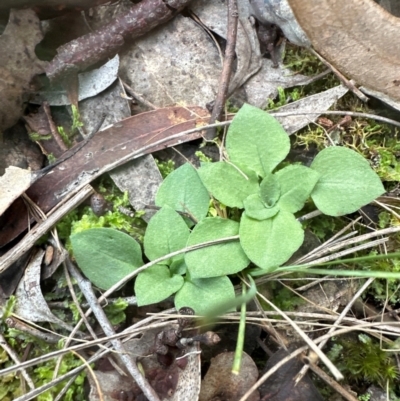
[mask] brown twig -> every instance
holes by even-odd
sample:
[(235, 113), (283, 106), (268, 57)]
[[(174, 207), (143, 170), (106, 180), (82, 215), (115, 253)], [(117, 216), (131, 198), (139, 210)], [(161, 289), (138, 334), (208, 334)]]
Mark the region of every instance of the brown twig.
[(349, 401), (358, 401), (358, 398), (355, 397), (350, 393), (342, 386), (332, 378), (325, 372), (315, 364), (306, 365), (310, 367), (312, 371), (316, 374), (330, 386), (339, 394), (344, 398)]
[(20, 331), (28, 334), (32, 336), (40, 339), (47, 343), (52, 344), (57, 344), (63, 337), (57, 334), (47, 332), (47, 333), (40, 330), (14, 317), (10, 317), (6, 319), (6, 323), (9, 328), (13, 328)]
[(128, 38), (135, 38), (143, 35), (159, 25), (166, 22), (175, 16), (177, 12), (181, 11), (191, 0), (144, 0), (138, 4), (133, 5), (128, 12), (119, 15), (116, 19), (97, 30), (74, 40), (58, 48), (58, 54), (48, 65), (46, 69), (46, 73), (50, 80), (54, 80), (67, 77), (76, 74), (94, 64), (109, 57), (114, 57)]
[[(225, 52), (225, 54), (218, 91), (211, 117), (208, 124), (212, 124), (221, 118), (222, 113), (228, 94), (229, 83), (232, 73), (232, 68), (235, 55), (236, 40), (237, 36), (238, 18), (239, 16), (238, 11), (237, 0), (229, 0), (228, 5), (227, 41)], [(206, 139), (212, 140), (215, 135), (215, 129), (209, 129), (205, 135)]]
[(311, 48), (309, 50), (324, 64), (335, 74), (344, 85), (356, 95), (359, 99), (365, 103), (368, 102), (369, 98), (362, 93), (355, 85), (353, 81), (349, 80), (338, 70), (331, 64), (321, 56), (321, 55)]
[(159, 107), (157, 107), (155, 105), (148, 101), (139, 94), (133, 90), (130, 86), (120, 79), (120, 81), (122, 84), (126, 92), (130, 95), (138, 102), (146, 107), (151, 110), (155, 110)]

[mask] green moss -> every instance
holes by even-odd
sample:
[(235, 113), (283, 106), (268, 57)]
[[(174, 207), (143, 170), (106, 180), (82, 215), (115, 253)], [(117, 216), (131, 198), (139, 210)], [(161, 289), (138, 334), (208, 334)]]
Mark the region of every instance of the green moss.
[(285, 67), (291, 69), (294, 73), (312, 76), (322, 72), (326, 69), (325, 65), (314, 55), (309, 51), (306, 48), (288, 44), (286, 46), (283, 62)]
[(336, 344), (329, 354), (330, 358), (342, 372), (346, 378), (347, 382), (352, 383), (356, 382), (361, 386), (363, 383), (367, 385), (373, 384), (385, 388), (388, 384), (392, 390), (399, 376), (399, 372), (396, 364), (391, 354), (381, 349), (379, 342), (364, 334), (359, 334), (356, 338), (348, 336), (337, 339)]
[(16, 299), (14, 295), (12, 295), (7, 301), (4, 306), (5, 307), (0, 307), (1, 319), (3, 322), (9, 317), (10, 317), (13, 312), (16, 303)]
[(128, 306), (128, 304), (125, 300), (121, 299), (119, 299), (114, 302), (107, 305), (104, 309), (106, 314), (112, 325), (117, 325), (125, 321), (126, 318), (125, 311)]
[(62, 126), (58, 126), (57, 129), (57, 130), (63, 141), (67, 147), (71, 147), (72, 145), (72, 141), (70, 135), (66, 132)]
[(49, 164), (51, 164), (55, 162), (56, 161), (56, 157), (51, 153), (47, 155), (47, 157)]
[(60, 238), (65, 241), (67, 250), (71, 251), (69, 238), (71, 234), (83, 231), (91, 228), (102, 227), (107, 227), (116, 229), (127, 233), (136, 239), (140, 242), (142, 241), (146, 226), (146, 222), (141, 218), (145, 212), (141, 211), (132, 212), (132, 215), (128, 216), (120, 210), (122, 206), (122, 210), (131, 208), (127, 192), (123, 193), (119, 190), (109, 177), (104, 176), (98, 183), (98, 192), (102, 194), (107, 201), (112, 205), (112, 210), (108, 211), (103, 216), (97, 216), (89, 206), (83, 206), (72, 211), (68, 214), (57, 224), (57, 228)]
[(212, 162), (212, 160), (211, 158), (206, 156), (202, 151), (197, 151), (196, 153), (195, 151), (195, 156), (200, 160), (198, 161), (205, 163)]
[[(13, 329), (6, 329), (4, 335), (8, 342), (20, 356), (21, 361), (28, 343), (30, 346), (30, 357), (34, 358), (43, 354), (58, 350), (57, 346), (51, 346), (40, 340), (31, 336)], [(0, 400), (5, 401), (11, 401), (22, 395), (26, 392), (25, 384), (20, 379), (20, 373), (12, 373), (0, 377)], [(40, 365), (31, 371), (30, 376), (37, 388), (52, 381), (54, 372), (56, 365), (56, 358)], [(83, 384), (86, 374), (83, 370), (77, 377), (62, 400), (69, 401), (84, 401), (84, 393)], [(82, 365), (82, 361), (73, 354), (66, 354), (63, 358), (59, 372), (59, 376), (75, 368)], [(40, 401), (53, 401), (59, 392), (63, 389), (68, 381), (64, 381), (36, 398)], [(0, 349), (0, 370), (15, 365), (6, 352)]]
[(53, 137), (50, 135), (41, 135), (35, 132), (33, 132), (29, 134), (29, 138), (33, 141), (44, 141), (49, 140)]
[(72, 115), (73, 121), (72, 123), (71, 132), (75, 132), (78, 128), (83, 126), (84, 125), (82, 121), (81, 122), (81, 117), (79, 112), (75, 105), (72, 105), (71, 107), (72, 111)]
[(171, 160), (165, 161), (166, 162), (155, 159), (156, 164), (159, 169), (161, 174), (164, 179), (173, 171), (175, 170), (175, 162)]

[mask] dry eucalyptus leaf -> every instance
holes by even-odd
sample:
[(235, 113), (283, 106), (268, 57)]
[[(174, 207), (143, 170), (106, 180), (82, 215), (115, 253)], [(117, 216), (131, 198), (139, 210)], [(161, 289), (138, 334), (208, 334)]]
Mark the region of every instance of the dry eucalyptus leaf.
[(34, 75), (42, 73), (45, 63), (37, 59), (35, 52), (36, 45), (41, 41), (43, 37), (40, 29), (39, 20), (33, 10), (11, 10), (8, 23), (4, 32), (0, 37), (0, 91), (2, 95), (0, 98), (0, 130), (3, 130), (15, 124), (22, 114), (22, 109), (25, 93), (28, 91), (30, 82)]
[[(276, 112), (286, 112), (295, 111), (312, 112), (316, 110), (322, 111), (327, 110), (339, 100), (343, 96), (348, 92), (348, 88), (341, 85), (335, 87), (327, 90), (326, 91), (309, 96), (279, 108)], [(278, 121), (281, 123), (285, 130), (289, 135), (294, 133), (317, 119), (319, 115), (317, 114), (306, 114), (302, 115), (296, 115), (281, 117), (277, 117)]]
[(251, 9), (253, 14), (260, 22), (265, 24), (272, 23), (277, 25), (281, 28), (285, 35), (291, 42), (300, 46), (310, 47), (310, 43), (304, 32), (298, 24), (288, 3), (287, 0), (250, 0)]
[[(230, 94), (244, 83), (247, 78), (257, 72), (261, 67), (261, 56), (257, 36), (254, 27), (249, 21), (250, 13), (248, 0), (238, 0), (239, 19), (237, 33), (236, 45), (235, 49), (237, 60), (237, 65), (229, 89)], [(227, 38), (227, 3), (223, 0), (214, 1), (202, 0), (191, 3), (190, 9), (209, 29), (225, 39)]]
[[(218, 355), (211, 360), (211, 364), (202, 383), (199, 401), (212, 401), (216, 400), (223, 401), (238, 401), (252, 386), (257, 381), (258, 375), (258, 369), (251, 357), (243, 351), (240, 371), (238, 375), (232, 373), (232, 366), (234, 358), (234, 352), (226, 352)], [(260, 399), (258, 391), (253, 393), (247, 400), (250, 401), (256, 401)]]
[[(238, 0), (239, 16), (239, 20), (236, 45), (237, 67), (232, 81), (230, 85), (230, 92), (244, 84), (244, 90), (246, 94), (245, 101), (257, 107), (264, 108), (268, 103), (268, 98), (275, 98), (278, 93), (277, 87), (287, 88), (295, 86), (304, 82), (305, 76), (298, 74), (292, 74), (288, 69), (280, 68), (273, 68), (272, 60), (261, 57), (258, 39), (254, 28), (249, 20), (252, 10), (250, 9), (248, 0)], [(216, 1), (201, 0), (193, 3), (190, 8), (211, 31), (226, 39), (227, 11), (227, 2), (222, 0)]]
[(67, 330), (71, 332), (74, 328), (52, 314), (43, 296), (40, 285), (41, 273), (41, 265), (45, 252), (40, 249), (31, 260), (26, 269), (23, 277), (18, 285), (15, 296), (16, 298), (16, 303), (14, 313), (25, 320), (35, 322), (48, 322), (55, 323)]
[(9, 205), (24, 192), (28, 189), (32, 182), (34, 178), (31, 171), (12, 166), (9, 166), (6, 170), (5, 174), (0, 177), (0, 215), (2, 215)]
[(300, 74), (293, 74), (289, 69), (283, 68), (272, 68), (272, 61), (268, 59), (262, 58), (262, 66), (259, 72), (248, 80), (244, 85), (244, 87), (247, 97), (247, 102), (259, 108), (265, 108), (268, 104), (269, 98), (275, 98), (278, 94), (278, 86), (284, 89), (303, 84), (306, 77)]
[[(99, 68), (78, 74), (79, 86), (78, 100), (80, 101), (87, 98), (92, 97), (103, 91), (107, 88), (117, 79), (119, 63), (119, 56), (117, 55), (114, 57)], [(49, 105), (56, 106), (67, 105), (71, 104), (66, 90), (59, 85), (55, 84), (51, 84), (46, 90), (35, 93), (34, 97), (29, 102), (35, 104), (40, 104), (44, 101), (48, 101)]]
[[(162, 180), (159, 170), (155, 163), (153, 156), (150, 154), (131, 161), (113, 170), (109, 173), (111, 177), (120, 190), (124, 192), (127, 191), (130, 203), (135, 210), (143, 210), (146, 205), (154, 204), (155, 195)], [(131, 111), (128, 101), (120, 95), (125, 91), (119, 81), (95, 97), (86, 99), (80, 103), (80, 114), (87, 132), (92, 132), (99, 128), (100, 123), (104, 127), (122, 120), (130, 116)], [(143, 218), (151, 217), (151, 213), (147, 213)]]
[(400, 62), (400, 42), (398, 38), (400, 34), (400, 20), (390, 14), (372, 0), (354, 0), (350, 2), (346, 0), (289, 0), (290, 5), (299, 23), (317, 51), (347, 77), (355, 80), (359, 84), (373, 91), (381, 93), (400, 105), (400, 78), (399, 74)]
[[(155, 196), (159, 187), (163, 180), (159, 170), (152, 155), (146, 155), (136, 159), (135, 159), (111, 171), (110, 175), (114, 182), (122, 192), (128, 191), (129, 201), (135, 210), (145, 210), (146, 205), (151, 205), (155, 203)], [(146, 213), (143, 217), (147, 222), (156, 211), (146, 211)]]
[(121, 62), (120, 73), (122, 78), (137, 92), (141, 94), (147, 100), (159, 107), (178, 103), (203, 105), (215, 98), (221, 69), (221, 64), (219, 56), (214, 44), (210, 39), (207, 33), (189, 18), (179, 15), (166, 24), (156, 29), (133, 43), (129, 51), (121, 55)]

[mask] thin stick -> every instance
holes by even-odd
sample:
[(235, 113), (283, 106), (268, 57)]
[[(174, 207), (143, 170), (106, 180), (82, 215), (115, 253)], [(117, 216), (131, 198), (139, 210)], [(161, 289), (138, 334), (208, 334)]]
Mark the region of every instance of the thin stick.
[[(76, 280), (78, 285), (91, 307), (99, 323), (107, 336), (112, 336), (116, 334), (104, 311), (100, 305), (95, 295), (90, 281), (84, 278), (68, 258), (66, 260), (68, 270), (73, 278)], [(113, 339), (111, 342), (115, 350), (119, 353), (119, 357), (132, 377), (141, 389), (149, 401), (160, 401), (160, 400), (157, 394), (139, 370), (136, 363), (126, 350), (120, 339)]]
[(336, 111), (324, 110), (306, 111), (308, 112), (301, 111), (297, 111), (279, 112), (279, 108), (278, 111), (270, 112), (271, 115), (279, 117), (283, 117), (295, 115), (342, 115), (356, 117), (364, 118), (368, 118), (385, 123), (394, 125), (395, 126), (400, 127), (400, 122), (384, 117), (372, 114), (348, 111)]
[(306, 343), (318, 356), (335, 377), (338, 380), (342, 380), (343, 376), (341, 373), (333, 364), (327, 357), (305, 333), (299, 327), (299, 326), (282, 311), (265, 297), (262, 294), (258, 293), (256, 294), (266, 302), (288, 322), (293, 328), (297, 333)]
[[(0, 332), (0, 345), (3, 349), (16, 364), (17, 366), (21, 364), (21, 360), (20, 362), (18, 355), (15, 352), (9, 345), (3, 335)], [(31, 389), (35, 389), (35, 386), (33, 381), (27, 372), (24, 368), (21, 368), (21, 373), (28, 385)]]
[[(357, 292), (352, 298), (350, 302), (346, 306), (341, 313), (328, 332), (328, 334), (333, 334), (339, 325), (350, 310), (354, 303), (362, 294), (375, 279), (373, 278), (369, 278)], [(309, 367), (305, 365), (298, 374), (294, 383), (298, 384), (307, 372)], [(327, 344), (328, 338), (319, 344), (318, 348), (321, 349)]]
[[(237, 0), (228, 0), (228, 12), (227, 35), (227, 40), (223, 65), (217, 95), (211, 116), (209, 122), (211, 124), (220, 119), (222, 115), (222, 113), (228, 94), (229, 84), (232, 73), (233, 62), (235, 57), (235, 51), (237, 34), (238, 20), (239, 15), (238, 11)], [(215, 129), (209, 129), (205, 135), (205, 139), (212, 140), (215, 136)]]
[(338, 393), (343, 397), (349, 401), (359, 401), (359, 399), (355, 397), (342, 386), (333, 379), (328, 375), (320, 368), (317, 365), (313, 364), (308, 364), (309, 368), (323, 380), (330, 386)]
[(356, 87), (353, 81), (349, 80), (339, 71), (331, 64), (312, 48), (310, 48), (311, 53), (313, 54), (335, 74), (345, 86), (355, 94), (359, 99), (365, 103), (368, 102), (369, 98)]
[(130, 86), (120, 79), (120, 81), (127, 93), (133, 97), (138, 102), (151, 110), (156, 110), (157, 108), (155, 105), (148, 101), (139, 94), (138, 93), (134, 91), (134, 89), (130, 87)]

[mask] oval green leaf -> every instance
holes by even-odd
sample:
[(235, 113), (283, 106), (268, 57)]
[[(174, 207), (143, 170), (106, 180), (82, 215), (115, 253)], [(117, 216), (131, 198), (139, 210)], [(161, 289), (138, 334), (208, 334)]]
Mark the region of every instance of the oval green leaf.
[(253, 194), (248, 197), (244, 202), (245, 211), (247, 216), (254, 219), (259, 220), (263, 220), (272, 217), (277, 214), (280, 206), (276, 205), (271, 208), (266, 208), (259, 194)]
[(311, 194), (313, 200), (319, 210), (326, 215), (339, 216), (355, 212), (363, 206), (369, 203), (385, 192), (385, 190), (378, 175), (374, 172), (367, 161), (360, 155), (354, 151), (343, 147), (330, 147), (321, 151), (316, 157), (310, 167), (319, 173), (320, 177)]
[(266, 208), (272, 208), (277, 202), (280, 196), (281, 192), (280, 184), (276, 176), (272, 174), (268, 174), (262, 181), (260, 185), (260, 197)]
[(243, 166), (237, 166), (232, 163), (222, 162), (215, 163), (206, 163), (197, 171), (203, 183), (212, 196), (225, 205), (231, 207), (243, 208), (243, 201), (251, 194), (255, 193), (259, 187), (257, 174), (253, 171)]
[(302, 209), (306, 201), (310, 196), (320, 176), (318, 172), (307, 167), (299, 165), (290, 165), (280, 170), (274, 174), (280, 183), (281, 193), (280, 198), (278, 203), (281, 209), (284, 209), (292, 213), (294, 213)]
[(188, 163), (186, 163), (168, 175), (161, 185), (157, 193), (155, 201), (157, 206), (163, 206), (167, 205), (177, 211), (187, 213), (199, 221), (207, 215), (210, 198), (207, 190), (203, 184), (196, 170)]
[(301, 225), (295, 218), (293, 214), (281, 209), (273, 218), (260, 221), (248, 217), (246, 212), (242, 215), (239, 232), (241, 245), (246, 254), (253, 263), (260, 267), (269, 271), (273, 271), (288, 260), (301, 245), (304, 239), (304, 232)]
[(244, 165), (255, 171), (259, 176), (264, 177), (274, 169), (288, 155), (290, 148), (290, 142), (288, 136), (278, 121), (271, 115), (255, 107), (245, 104), (235, 116), (228, 130), (226, 141), (226, 149), (231, 162)]
[(235, 299), (234, 287), (228, 277), (224, 276), (225, 277), (220, 277), (200, 279), (194, 279), (190, 281), (186, 281), (181, 289), (177, 293), (175, 297), (175, 308), (178, 310), (183, 307), (190, 307), (199, 315), (205, 315), (219, 304), (223, 304)]
[(79, 267), (88, 279), (96, 286), (102, 289), (107, 290), (127, 275), (139, 267), (143, 265), (141, 247), (133, 238), (126, 234), (111, 228), (94, 228), (74, 234), (70, 237), (74, 255)]
[(182, 276), (178, 275), (172, 275), (167, 267), (163, 265), (154, 265), (139, 273), (134, 286), (138, 306), (142, 306), (156, 303), (164, 300), (179, 290), (183, 286), (184, 280)]
[[(238, 240), (220, 244), (208, 246), (185, 254), (185, 261), (191, 278), (205, 278), (222, 276), (236, 273), (244, 269), (250, 262), (243, 250)], [(239, 223), (231, 220), (218, 217), (207, 217), (197, 224), (190, 235), (187, 244), (189, 246), (205, 242), (232, 236), (238, 235), (239, 231)]]
[[(184, 248), (189, 237), (190, 231), (187, 225), (181, 216), (169, 206), (164, 206), (152, 217), (147, 227), (144, 238), (144, 251), (149, 260), (154, 260), (170, 253)], [(173, 258), (174, 261), (183, 260), (184, 255), (179, 255)], [(169, 259), (159, 263), (162, 264), (170, 265), (173, 260)]]

